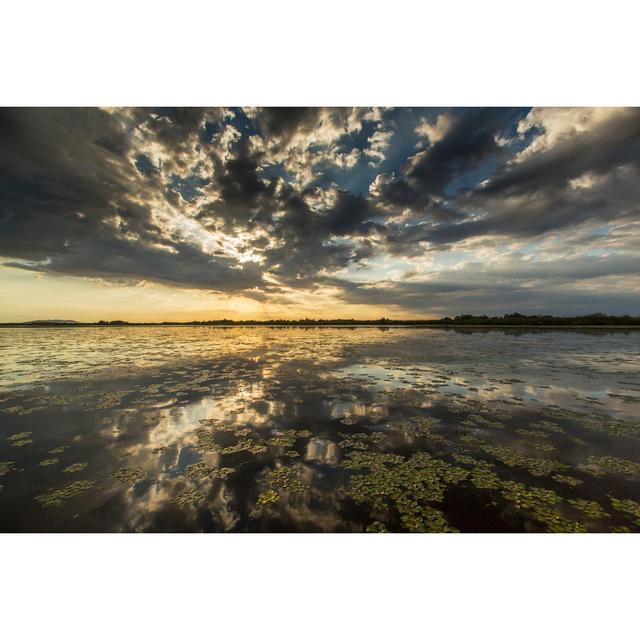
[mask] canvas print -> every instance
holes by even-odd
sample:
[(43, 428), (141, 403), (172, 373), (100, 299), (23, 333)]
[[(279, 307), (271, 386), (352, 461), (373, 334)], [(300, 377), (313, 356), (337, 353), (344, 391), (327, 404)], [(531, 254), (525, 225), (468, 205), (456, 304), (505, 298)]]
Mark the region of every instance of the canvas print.
[(0, 532), (436, 532), (640, 532), (640, 110), (635, 108), (489, 108), (345, 107), (79, 108), (0, 108)]

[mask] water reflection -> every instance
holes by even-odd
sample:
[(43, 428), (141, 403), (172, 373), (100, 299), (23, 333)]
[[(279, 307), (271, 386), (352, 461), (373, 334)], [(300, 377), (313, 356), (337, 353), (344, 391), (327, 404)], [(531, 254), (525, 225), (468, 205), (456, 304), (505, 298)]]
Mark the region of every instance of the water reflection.
[(640, 531), (640, 341), (638, 332), (504, 331), (446, 331), (402, 328), (228, 329), (176, 328), (0, 330), (0, 424), (0, 529), (7, 531), (516, 531)]
[(324, 464), (335, 465), (339, 462), (339, 448), (334, 442), (317, 438), (313, 438), (308, 442), (306, 450), (305, 459), (306, 462), (316, 462)]

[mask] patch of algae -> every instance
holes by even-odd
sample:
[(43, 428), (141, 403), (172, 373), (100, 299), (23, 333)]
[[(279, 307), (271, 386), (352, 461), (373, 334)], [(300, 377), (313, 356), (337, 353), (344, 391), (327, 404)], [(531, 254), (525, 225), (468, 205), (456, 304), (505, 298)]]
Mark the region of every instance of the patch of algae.
[(496, 429), (504, 429), (505, 425), (498, 421), (489, 419), (481, 415), (477, 414), (470, 414), (465, 422), (465, 423), (469, 422), (471, 423), (464, 426), (481, 426)]
[(275, 469), (268, 470), (265, 476), (265, 483), (273, 490), (280, 488), (291, 493), (301, 494), (308, 488), (308, 484), (299, 479), (294, 468), (282, 466)]
[(265, 444), (269, 446), (284, 447), (290, 447), (294, 445), (297, 440), (311, 437), (312, 433), (307, 430), (287, 430), (265, 441)]
[(562, 474), (555, 474), (551, 477), (558, 482), (570, 486), (574, 487), (579, 485), (583, 483), (583, 481), (579, 479), (569, 476)]
[(178, 507), (183, 508), (189, 505), (197, 503), (203, 501), (205, 498), (205, 494), (194, 488), (190, 488), (183, 491), (179, 494), (172, 498), (172, 502), (176, 503)]
[(586, 532), (587, 528), (581, 523), (564, 518), (555, 511), (554, 506), (562, 502), (562, 498), (551, 490), (535, 487), (526, 488), (524, 484), (513, 481), (504, 481), (501, 491), (504, 498), (513, 504), (515, 508), (528, 514), (532, 519), (545, 526), (549, 532)]
[(201, 427), (194, 431), (197, 439), (196, 448), (204, 452), (220, 452), (221, 448), (215, 441), (214, 436), (215, 434), (209, 429)]
[(14, 470), (16, 464), (12, 461), (1, 461), (0, 464), (0, 477), (5, 475), (10, 472)]
[(406, 460), (401, 456), (383, 453), (352, 451), (341, 464), (346, 469), (365, 470), (369, 473), (352, 476), (347, 493), (356, 503), (368, 505), (375, 510), (385, 511), (391, 503), (398, 512), (402, 525), (410, 532), (445, 532), (456, 531), (448, 523), (442, 513), (433, 507), (423, 503), (443, 501), (446, 487), (466, 479), (470, 472), (422, 452), (416, 453)]
[(536, 429), (527, 429), (521, 428), (519, 429), (515, 429), (515, 433), (517, 433), (526, 437), (545, 438), (549, 438), (549, 433), (542, 430)]
[(54, 455), (63, 453), (66, 449), (71, 448), (68, 446), (62, 446), (49, 450), (49, 453)]
[(47, 493), (36, 496), (35, 500), (40, 503), (42, 507), (60, 506), (64, 500), (66, 500), (87, 490), (94, 485), (94, 481), (83, 480), (81, 481), (76, 481), (61, 489), (51, 491)]
[(56, 458), (49, 458), (51, 459), (46, 459), (41, 461), (38, 465), (45, 467), (57, 464), (60, 461)]
[(146, 478), (147, 476), (146, 472), (139, 468), (121, 468), (111, 473), (110, 476), (121, 484), (134, 484)]
[(498, 475), (493, 470), (493, 465), (484, 461), (479, 461), (475, 468), (471, 470), (470, 481), (475, 487), (481, 489), (496, 489), (500, 487), (501, 481)]
[(609, 514), (604, 511), (600, 504), (594, 501), (579, 498), (577, 499), (572, 499), (568, 500), (568, 503), (583, 513), (588, 517), (594, 519), (609, 517)]
[(16, 447), (20, 447), (32, 444), (34, 440), (30, 439), (24, 439), (22, 440), (14, 441), (11, 446)]
[(13, 434), (7, 437), (7, 438), (10, 442), (14, 442), (21, 441), (29, 439), (32, 433), (31, 431), (24, 431), (26, 432), (21, 432)]
[(418, 416), (414, 416), (398, 420), (388, 421), (388, 427), (390, 430), (397, 431), (410, 438), (425, 437), (430, 435), (434, 428), (440, 424), (440, 420), (432, 417)]
[(262, 505), (272, 504), (277, 502), (280, 500), (280, 496), (276, 490), (272, 489), (268, 489), (260, 494), (257, 500), (257, 504)]
[(608, 470), (626, 475), (640, 475), (640, 463), (611, 456), (595, 457), (597, 456), (589, 456), (587, 459), (587, 464), (599, 467), (603, 467)]
[(621, 512), (632, 516), (635, 520), (635, 524), (640, 526), (640, 503), (628, 498), (624, 499), (620, 499), (610, 496), (611, 503), (614, 509)]
[(555, 450), (554, 446), (548, 443), (544, 442), (534, 442), (530, 444), (532, 445), (531, 446), (536, 449), (545, 452), (550, 452)]
[(70, 465), (63, 469), (63, 472), (68, 473), (73, 473), (77, 472), (82, 471), (87, 468), (88, 464), (89, 463), (76, 463), (71, 465)]
[(231, 454), (246, 451), (252, 454), (264, 453), (269, 449), (265, 444), (253, 439), (246, 438), (240, 440), (237, 444), (227, 447), (221, 450), (221, 454)]
[(476, 488), (483, 489), (495, 489), (499, 488), (501, 484), (501, 480), (498, 475), (494, 472), (494, 465), (486, 461), (477, 459), (465, 454), (454, 454), (453, 457), (455, 461), (461, 464), (473, 466), (470, 472), (469, 480)]
[(388, 531), (384, 523), (378, 521), (374, 521), (374, 522), (368, 525), (366, 529), (366, 533), (387, 533)]
[(554, 460), (528, 457), (510, 448), (502, 446), (493, 446), (485, 445), (483, 450), (504, 464), (511, 467), (521, 467), (527, 469), (529, 473), (535, 476), (545, 476), (550, 474), (555, 471), (562, 471), (567, 469), (566, 465)]
[(563, 433), (564, 429), (556, 423), (545, 420), (529, 424), (530, 428), (538, 431), (541, 430), (546, 432), (555, 433)]
[(382, 445), (386, 439), (386, 435), (379, 432), (375, 432), (373, 433), (338, 433), (342, 438), (339, 443), (339, 446), (344, 449), (351, 448), (349, 449), (368, 450), (371, 445)]
[(234, 473), (234, 469), (227, 467), (218, 469), (216, 468), (210, 467), (204, 463), (195, 463), (197, 464), (188, 465), (186, 469), (186, 475), (193, 479), (202, 479), (206, 478), (219, 479), (225, 479)]

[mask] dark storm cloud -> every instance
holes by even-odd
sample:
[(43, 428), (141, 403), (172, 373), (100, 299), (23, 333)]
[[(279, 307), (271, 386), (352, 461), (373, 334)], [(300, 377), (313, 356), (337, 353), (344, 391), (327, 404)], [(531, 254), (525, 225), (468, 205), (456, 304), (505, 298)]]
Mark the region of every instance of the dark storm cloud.
[[(396, 109), (300, 108), (246, 109), (137, 108), (108, 111), (93, 109), (0, 109), (0, 255), (8, 265), (44, 273), (144, 281), (244, 295), (266, 301), (285, 302), (287, 290), (336, 288), (344, 300), (358, 304), (386, 305), (413, 312), (447, 308), (447, 300), (468, 301), (469, 310), (514, 305), (541, 304), (544, 298), (560, 301), (565, 290), (567, 305), (577, 308), (592, 294), (601, 308), (607, 301), (627, 310), (617, 292), (602, 293), (598, 283), (605, 277), (633, 278), (637, 273), (638, 247), (634, 224), (640, 219), (640, 110)], [(476, 244), (546, 241), (530, 250), (538, 258), (527, 262), (510, 254), (487, 267), (481, 260), (467, 259), (456, 268), (429, 273), (429, 263)], [(371, 286), (348, 281), (378, 258), (400, 273), (404, 268), (416, 275)], [(560, 246), (567, 255), (548, 259)], [(410, 259), (411, 268), (393, 266)], [(637, 295), (630, 283), (628, 300)]]
[(519, 194), (543, 191), (561, 187), (569, 180), (588, 172), (599, 174), (607, 173), (617, 166), (631, 164), (638, 166), (640, 162), (640, 109), (622, 111), (616, 116), (595, 125), (593, 129), (572, 137), (542, 153), (534, 154), (523, 162), (506, 167), (500, 171), (484, 186), (477, 190), (479, 194), (489, 196), (499, 194)]
[[(467, 239), (493, 235), (517, 238), (535, 237), (588, 222), (601, 223), (626, 217), (637, 218), (640, 193), (639, 171), (640, 155), (640, 109), (622, 110), (585, 131), (576, 132), (555, 144), (514, 161), (514, 151), (499, 138), (514, 128), (509, 111), (489, 110), (473, 111), (460, 118), (442, 140), (409, 161), (406, 178), (381, 181), (377, 192), (382, 203), (405, 208), (411, 214), (405, 228), (388, 230), (389, 249), (395, 253), (402, 252), (403, 237), (408, 248), (415, 242), (429, 242), (436, 248)], [(482, 169), (483, 163), (492, 156), (503, 160), (487, 179), (465, 187), (449, 197), (442, 195), (451, 183), (468, 171)], [(571, 181), (579, 181), (582, 176), (594, 183), (584, 190)], [(414, 223), (423, 218), (433, 223), (419, 226)], [(522, 142), (517, 140), (516, 151), (521, 149)], [(477, 127), (477, 136), (470, 135)]]
[(0, 165), (0, 256), (31, 261), (21, 267), (33, 270), (74, 275), (146, 279), (181, 286), (228, 291), (257, 286), (260, 282), (259, 272), (229, 259), (214, 258), (197, 250), (191, 245), (167, 235), (153, 220), (150, 206), (143, 201), (154, 194), (149, 191), (148, 180), (139, 179), (126, 156), (130, 137), (117, 119), (98, 109), (2, 109)]
[(390, 205), (417, 207), (423, 207), (431, 202), (434, 196), (442, 195), (447, 187), (457, 178), (476, 168), (488, 158), (503, 151), (496, 140), (513, 126), (514, 119), (522, 113), (522, 109), (485, 108), (464, 110), (453, 117), (453, 123), (443, 138), (425, 150), (418, 153), (407, 161), (404, 176), (384, 184), (380, 190), (380, 196), (383, 202)]

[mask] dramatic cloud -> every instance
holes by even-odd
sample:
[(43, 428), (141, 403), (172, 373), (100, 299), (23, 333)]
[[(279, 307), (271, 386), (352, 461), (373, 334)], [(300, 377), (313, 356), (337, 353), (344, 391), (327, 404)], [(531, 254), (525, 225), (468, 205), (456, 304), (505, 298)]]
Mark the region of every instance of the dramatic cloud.
[(0, 254), (7, 269), (126, 283), (156, 283), (175, 288), (249, 299), (300, 315), (307, 308), (355, 305), (367, 317), (369, 309), (387, 308), (392, 315), (437, 315), (464, 312), (546, 311), (566, 314), (591, 311), (640, 313), (640, 109), (534, 108), (395, 109), (317, 108), (0, 109)]

